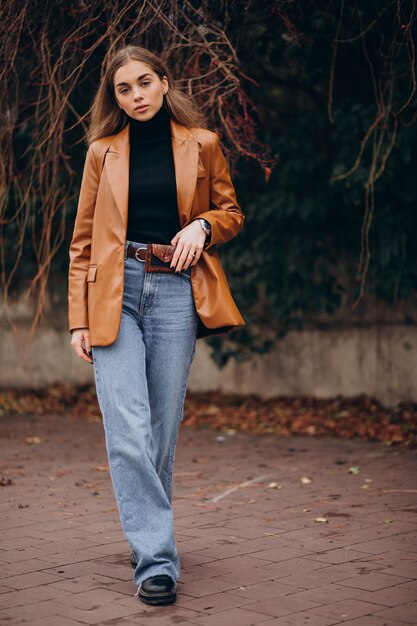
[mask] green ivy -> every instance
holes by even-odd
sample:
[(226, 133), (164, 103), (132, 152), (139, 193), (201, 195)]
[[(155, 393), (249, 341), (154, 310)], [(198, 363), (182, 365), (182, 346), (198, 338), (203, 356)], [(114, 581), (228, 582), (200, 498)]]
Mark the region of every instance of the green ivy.
[[(328, 116), (329, 80), (333, 42), (340, 8), (332, 4), (326, 13), (319, 14), (311, 4), (303, 3), (303, 14), (295, 25), (303, 35), (299, 44), (284, 35), (284, 28), (276, 21), (274, 26), (269, 15), (258, 12), (246, 17), (239, 39), (238, 49), (244, 72), (255, 79), (260, 86), (246, 85), (259, 111), (261, 139), (272, 146), (279, 159), (268, 184), (264, 182), (259, 168), (246, 161), (238, 162), (236, 182), (239, 202), (246, 216), (245, 228), (235, 239), (222, 248), (220, 252), (235, 298), (248, 326), (227, 337), (209, 339), (218, 366), (224, 366), (231, 357), (245, 359), (269, 349), (290, 330), (304, 328), (306, 320), (322, 314), (332, 315), (338, 310), (344, 297), (351, 304), (359, 295), (358, 265), (360, 256), (362, 223), (365, 209), (365, 189), (372, 157), (372, 141), (368, 143), (358, 167), (349, 177), (337, 181), (334, 177), (350, 170), (357, 157), (360, 143), (377, 112), (372, 82), (359, 40), (339, 46), (335, 69), (332, 120)], [(407, 109), (399, 121), (395, 144), (382, 175), (375, 183), (375, 209), (370, 231), (371, 258), (364, 291), (390, 303), (410, 298), (417, 289), (417, 268), (415, 251), (417, 180), (412, 168), (417, 146), (416, 123)], [(379, 54), (390, 42), (397, 24), (394, 10), (387, 11), (365, 38), (376, 75), (383, 70)], [(365, 25), (371, 23), (382, 7), (374, 0), (358, 13), (355, 3), (346, 8), (340, 39), (349, 39), (359, 32), (359, 17)], [(395, 71), (404, 78), (395, 83), (394, 107), (399, 108), (410, 94), (410, 67), (405, 48), (397, 57)], [(388, 134), (383, 147), (388, 146)]]

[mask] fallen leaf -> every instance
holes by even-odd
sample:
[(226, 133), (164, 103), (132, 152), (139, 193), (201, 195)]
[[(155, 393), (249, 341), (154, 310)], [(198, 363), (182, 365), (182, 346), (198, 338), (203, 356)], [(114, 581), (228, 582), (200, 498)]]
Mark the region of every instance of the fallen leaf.
[(353, 466), (349, 468), (348, 473), (356, 475), (360, 473), (360, 468), (357, 466)]
[(14, 484), (11, 478), (7, 478), (3, 476), (1, 476), (0, 479), (0, 486), (10, 486)]
[(41, 437), (37, 436), (30, 436), (25, 438), (25, 442), (29, 444), (38, 444), (42, 442), (42, 441)]
[(304, 476), (305, 477), (301, 477), (300, 480), (302, 484), (309, 484), (313, 481), (309, 478)]
[(328, 519), (323, 517), (322, 517), (315, 518), (314, 522), (324, 523), (328, 523)]

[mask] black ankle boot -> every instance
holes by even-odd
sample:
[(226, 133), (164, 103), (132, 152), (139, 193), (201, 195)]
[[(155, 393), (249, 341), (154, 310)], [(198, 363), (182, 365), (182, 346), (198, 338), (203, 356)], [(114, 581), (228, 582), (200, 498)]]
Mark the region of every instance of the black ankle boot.
[(155, 575), (143, 581), (138, 591), (138, 595), (141, 601), (147, 604), (154, 605), (165, 605), (174, 603), (176, 599), (176, 583), (167, 575)]

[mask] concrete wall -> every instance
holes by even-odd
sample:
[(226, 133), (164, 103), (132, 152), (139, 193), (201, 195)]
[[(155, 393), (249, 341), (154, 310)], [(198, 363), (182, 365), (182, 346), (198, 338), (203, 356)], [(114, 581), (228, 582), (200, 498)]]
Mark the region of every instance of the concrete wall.
[[(346, 305), (334, 316), (306, 320), (306, 330), (289, 333), (270, 354), (242, 363), (230, 362), (223, 370), (219, 370), (210, 357), (211, 348), (202, 340), (198, 340), (196, 355), (192, 368), (189, 388), (194, 391), (219, 389), (226, 392), (255, 393), (265, 397), (280, 395), (309, 395), (323, 398), (337, 395), (352, 396), (363, 393), (374, 397), (387, 406), (392, 406), (401, 401), (417, 401), (417, 337), (416, 302), (410, 302), (392, 307), (368, 300), (353, 311)], [(61, 297), (49, 297), (45, 317), (28, 344), (29, 330), (33, 313), (33, 302), (23, 298), (12, 304), (9, 310), (9, 318), (3, 313), (0, 325), (0, 387), (41, 387), (55, 382), (76, 383), (94, 382), (93, 366), (81, 361), (70, 348), (70, 335), (67, 329), (66, 307)]]

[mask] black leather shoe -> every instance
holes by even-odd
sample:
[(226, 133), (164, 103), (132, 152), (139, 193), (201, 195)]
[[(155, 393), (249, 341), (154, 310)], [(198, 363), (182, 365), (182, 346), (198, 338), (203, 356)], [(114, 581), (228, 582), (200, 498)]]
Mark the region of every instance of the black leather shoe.
[(147, 604), (154, 605), (165, 605), (174, 603), (176, 599), (176, 583), (167, 575), (155, 575), (143, 581), (138, 591), (138, 595), (141, 601)]
[(132, 568), (135, 569), (136, 569), (137, 565), (137, 561), (133, 551), (132, 550), (130, 557), (130, 563)]

